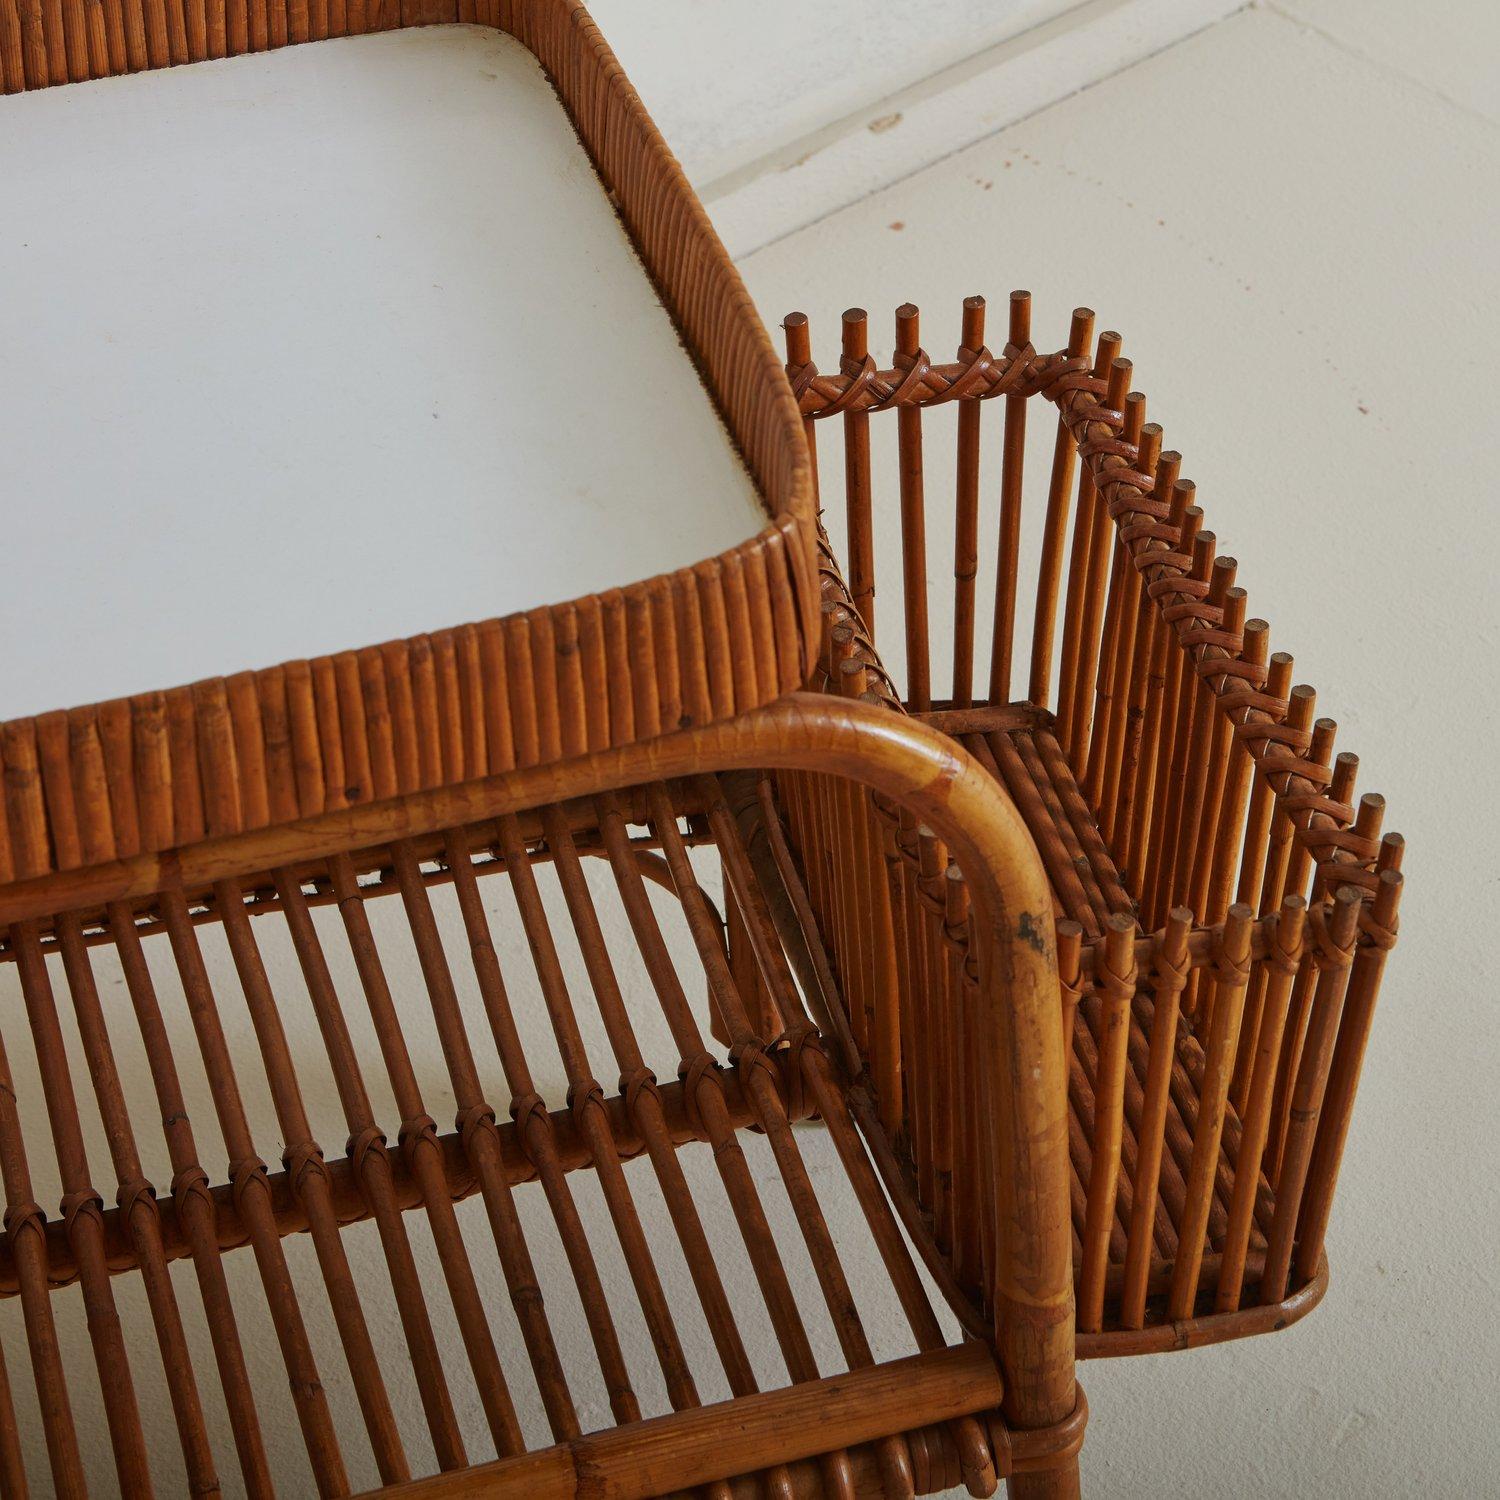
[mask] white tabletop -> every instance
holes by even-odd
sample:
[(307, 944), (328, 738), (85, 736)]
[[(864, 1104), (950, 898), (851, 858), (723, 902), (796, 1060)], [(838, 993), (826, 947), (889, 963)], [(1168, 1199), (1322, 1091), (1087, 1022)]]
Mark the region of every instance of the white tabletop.
[(0, 592), (0, 718), (93, 701), (534, 607), (629, 582), (718, 553), (756, 533), (766, 516), (550, 85), (519, 43), (487, 29), (451, 26), (346, 39), (0, 99), (0, 488), (4, 495), (4, 584)]

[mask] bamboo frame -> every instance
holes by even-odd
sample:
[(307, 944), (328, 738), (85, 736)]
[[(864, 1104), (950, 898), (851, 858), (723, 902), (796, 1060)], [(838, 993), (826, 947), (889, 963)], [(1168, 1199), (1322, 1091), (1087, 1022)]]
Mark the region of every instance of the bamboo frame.
[[(1382, 833), (1383, 800), (1354, 797), (1355, 757), (1333, 755), (1333, 729), (1249, 605), (1158, 425), (1148, 422), (1117, 333), (1093, 334), (1093, 312), (1075, 310), (1065, 347), (1045, 355), (1030, 344), (1030, 299), (1015, 293), (1008, 347), (998, 356), (983, 345), (983, 298), (965, 300), (957, 358), (946, 364), (905, 353), (883, 371), (867, 355), (859, 371), (820, 374), (804, 319), (786, 374), (808, 423), (954, 405), (959, 465), (954, 494), (955, 590), (952, 699), (934, 704), (892, 681), (823, 538), (824, 654), (816, 684), (912, 714), (960, 742), (1009, 794), (1033, 836), (1050, 882), (1069, 1059), (1069, 1155), (1080, 1358), (1196, 1346), (1291, 1325), (1323, 1296), (1327, 1221), (1385, 958), (1395, 940), (1402, 840)], [(912, 1106), (912, 1080), (964, 1097), (963, 1044), (934, 1058), (930, 1015), (915, 1008), (905, 1025), (875, 1036), (853, 1026), (854, 1062), (896, 1147), (884, 1163), (891, 1190), (955, 1309), (978, 1327), (985, 1246), (969, 1243), (949, 1185), (974, 1175)], [(850, 818), (848, 805), (816, 826), (796, 795), (788, 807), (818, 928), (826, 941), (827, 1005), (837, 1018), (870, 1011), (869, 975), (848, 956), (848, 906), (860, 912), (858, 852), (814, 866), (807, 853)], [(1026, 700), (1010, 701), (1021, 505), (1016, 406), (1038, 396), (1058, 412), (1045, 504)], [(936, 982), (930, 954), (946, 932), (935, 893), (942, 859), (874, 802), (865, 811), (904, 898), (872, 915)], [(994, 466), (1001, 502), (989, 691), (976, 695), (976, 576), (984, 401), (1001, 396), (1006, 407)], [(946, 673), (934, 644), (907, 621), (906, 650), (924, 649), (923, 681)], [(848, 498), (863, 535), (879, 534), (867, 479)], [(938, 538), (947, 522), (934, 500), (920, 524)]]

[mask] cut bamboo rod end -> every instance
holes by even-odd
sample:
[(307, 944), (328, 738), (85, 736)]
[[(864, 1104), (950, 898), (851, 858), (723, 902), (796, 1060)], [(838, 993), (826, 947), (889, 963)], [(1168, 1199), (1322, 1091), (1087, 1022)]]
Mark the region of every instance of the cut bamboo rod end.
[(848, 308), (842, 315), (841, 324), (843, 358), (847, 362), (862, 363), (868, 354), (868, 314), (864, 308)]
[(1031, 292), (1024, 290), (1015, 290), (1010, 294), (1008, 335), (1010, 344), (1018, 348), (1029, 344), (1031, 335)]
[(1137, 467), (1141, 473), (1155, 479), (1161, 456), (1162, 429), (1159, 423), (1145, 422), (1140, 429), (1139, 448)]
[(1072, 359), (1085, 358), (1092, 340), (1095, 318), (1094, 310), (1086, 307), (1079, 307), (1074, 309), (1071, 317), (1067, 353)]
[(986, 302), (983, 296), (971, 296), (964, 299), (962, 315), (961, 354), (977, 352), (984, 345), (986, 313)]
[(920, 349), (920, 314), (916, 304), (904, 303), (895, 312), (896, 351), (899, 356), (914, 357)]
[(792, 312), (786, 316), (782, 325), (785, 337), (787, 364), (794, 367), (804, 367), (812, 363), (809, 321), (803, 312)]

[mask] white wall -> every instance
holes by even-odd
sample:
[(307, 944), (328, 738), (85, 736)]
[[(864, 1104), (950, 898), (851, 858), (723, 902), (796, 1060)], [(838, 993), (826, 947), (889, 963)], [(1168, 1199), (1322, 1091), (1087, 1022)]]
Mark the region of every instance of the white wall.
[(673, 0), (644, 6), (633, 0), (600, 0), (592, 10), (707, 205), (732, 253), (748, 253), (1163, 48), (1232, 12), (1243, 0), (916, 0), (898, 5), (841, 0), (815, 5), (789, 0), (745, 5), (724, 0)]
[(803, 0), (768, 0), (752, 5), (723, 0), (663, 0), (643, 6), (638, 0), (600, 0), (591, 11), (696, 184), (712, 183), (842, 119), (879, 104), (893, 94), (1076, 7), (1076, 0), (914, 0), (898, 5), (839, 0), (811, 6)]

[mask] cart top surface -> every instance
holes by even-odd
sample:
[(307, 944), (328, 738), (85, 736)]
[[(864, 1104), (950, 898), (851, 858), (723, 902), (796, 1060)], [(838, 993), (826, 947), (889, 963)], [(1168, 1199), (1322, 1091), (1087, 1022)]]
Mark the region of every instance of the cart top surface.
[(33, 713), (500, 615), (625, 584), (726, 551), (762, 528), (767, 515), (550, 85), (522, 45), (489, 29), (449, 26), (349, 38), (0, 100), (0, 287), (0, 451), (4, 452), (6, 586), (0, 592), (0, 717)]

